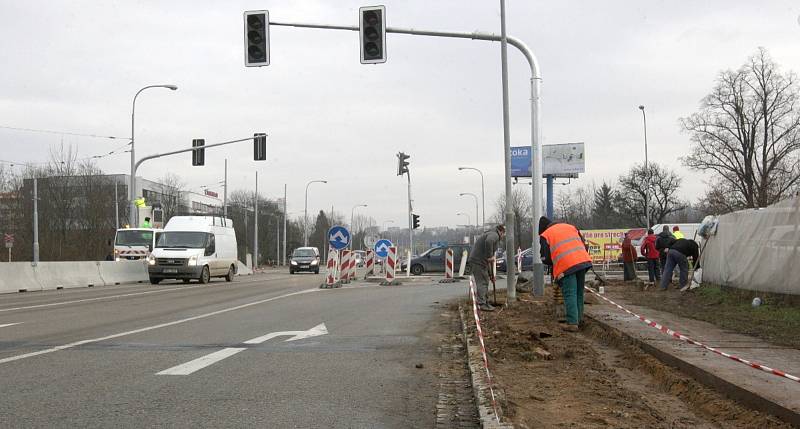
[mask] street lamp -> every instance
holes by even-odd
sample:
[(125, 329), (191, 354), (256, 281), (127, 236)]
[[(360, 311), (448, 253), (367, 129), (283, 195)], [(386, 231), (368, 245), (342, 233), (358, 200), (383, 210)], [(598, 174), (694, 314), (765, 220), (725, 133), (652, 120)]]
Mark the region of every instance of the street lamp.
[(459, 196), (463, 196), (467, 195), (472, 196), (475, 200), (476, 220), (476, 227), (479, 227), (478, 222), (478, 197), (473, 193), (460, 193)]
[(645, 106), (640, 104), (639, 108), (642, 112), (643, 118), (644, 138), (645, 156), (645, 197), (644, 195), (645, 203), (645, 214), (647, 227), (648, 231), (650, 229), (649, 214), (649, 197), (650, 177), (648, 163), (648, 156), (647, 135)]
[(352, 237), (356, 236), (355, 235), (355, 229), (353, 224), (354, 220), (354, 212), (356, 208), (363, 207), (367, 207), (367, 205), (365, 204), (360, 204), (354, 206), (351, 211), (351, 220), (350, 224), (351, 234), (350, 247), (352, 251), (353, 247), (353, 241)]
[(135, 168), (136, 164), (135, 153), (135, 136), (134, 132), (135, 114), (135, 105), (138, 95), (145, 90), (151, 88), (166, 88), (174, 91), (179, 88), (175, 85), (167, 84), (165, 85), (152, 85), (141, 88), (134, 96), (132, 105), (131, 126), (131, 140), (130, 144), (131, 162), (131, 172), (129, 184), (130, 207), (129, 222), (135, 228), (138, 224), (138, 215), (135, 204), (136, 194), (136, 185)]
[[(485, 193), (484, 176), (481, 170), (473, 167), (467, 167), (463, 166), (458, 168), (459, 171), (464, 170), (472, 170), (476, 171), (480, 174), (481, 178), (481, 185), (482, 193), (481, 197), (482, 211), (482, 223), (484, 227), (486, 226), (485, 215)], [(476, 221), (477, 224), (477, 218)]]
[(469, 216), (468, 214), (459, 212), (460, 213), (456, 213), (457, 216), (460, 215), (466, 216), (467, 218), (467, 224), (465, 225), (471, 225), (471, 221)]
[(307, 215), (308, 197), (308, 190), (309, 186), (313, 183), (323, 183), (327, 184), (327, 180), (313, 180), (308, 182), (305, 189), (305, 195), (304, 218), (304, 247), (308, 247), (308, 219)]

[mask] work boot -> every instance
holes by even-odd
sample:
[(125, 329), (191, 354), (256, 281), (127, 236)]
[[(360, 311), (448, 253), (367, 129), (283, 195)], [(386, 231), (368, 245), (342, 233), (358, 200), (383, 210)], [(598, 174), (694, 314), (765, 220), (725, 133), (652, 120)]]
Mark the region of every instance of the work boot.
[(494, 311), (494, 307), (487, 303), (487, 304), (480, 305), (479, 309), (482, 311), (486, 311), (489, 312)]
[(579, 331), (579, 327), (578, 325), (568, 324), (561, 324), (561, 329), (568, 332), (577, 332)]

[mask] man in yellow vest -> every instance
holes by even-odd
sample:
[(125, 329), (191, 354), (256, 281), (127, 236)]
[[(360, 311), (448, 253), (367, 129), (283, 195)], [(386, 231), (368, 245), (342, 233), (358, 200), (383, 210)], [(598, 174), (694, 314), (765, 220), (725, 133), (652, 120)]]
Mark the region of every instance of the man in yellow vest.
[(585, 274), (592, 266), (591, 257), (587, 250), (583, 238), (575, 226), (565, 223), (554, 223), (546, 217), (542, 216), (539, 221), (539, 231), (541, 246), (541, 257), (544, 264), (552, 267), (553, 279), (560, 284), (564, 301), (567, 324), (561, 328), (572, 333), (578, 331), (580, 322), (582, 321), (584, 304), (584, 290)]
[(676, 225), (677, 226), (673, 226), (673, 230), (672, 234), (675, 238), (676, 240), (685, 238), (684, 234), (680, 231), (678, 226)]

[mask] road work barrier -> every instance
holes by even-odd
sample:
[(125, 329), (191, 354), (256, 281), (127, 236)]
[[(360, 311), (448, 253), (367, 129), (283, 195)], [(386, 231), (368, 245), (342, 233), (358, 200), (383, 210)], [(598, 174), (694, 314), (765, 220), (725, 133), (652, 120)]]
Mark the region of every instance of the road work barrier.
[(339, 264), (340, 268), (339, 283), (346, 284), (350, 282), (350, 261), (352, 253), (350, 250), (345, 249), (340, 251), (340, 262)]
[(469, 283), (470, 293), (474, 318), (476, 325), (476, 330), (480, 345), (480, 350), (482, 355), (484, 366), (486, 373), (491, 397), (491, 401), (495, 416), (496, 416), (498, 423), (500, 422), (496, 399), (493, 387), (493, 380), (489, 368), (488, 357), (486, 351), (483, 333), (481, 326), (479, 312), (477, 302), (475, 285), (473, 277), (470, 275)]
[(349, 267), (349, 270), (348, 283), (357, 279), (357, 271), (358, 267), (357, 263), (356, 254), (354, 251), (351, 251)]
[(467, 250), (463, 250), (461, 259), (459, 271), (458, 278), (464, 278), (464, 275), (466, 270), (466, 266), (468, 258), (468, 252)]
[[(522, 270), (522, 258), (523, 260), (522, 253), (522, 249), (518, 247), (517, 257), (516, 272), (521, 274)], [(507, 266), (507, 271), (509, 271), (508, 268)]]
[(588, 287), (583, 287), (589, 292), (615, 306), (621, 310), (637, 318), (649, 326), (654, 328), (674, 338), (697, 346), (724, 357), (774, 375), (792, 380), (796, 382), (800, 382), (800, 377), (760, 364), (723, 352), (715, 348), (708, 346), (658, 323), (637, 314), (616, 303), (594, 290)]
[(338, 253), (334, 248), (329, 248), (328, 255), (326, 267), (326, 278), (325, 283), (321, 284), (321, 288), (332, 288), (339, 287), (340, 284), (337, 280), (337, 273)]
[(385, 263), (386, 272), (386, 276), (385, 281), (380, 284), (386, 286), (394, 285), (398, 284), (395, 278), (396, 271), (397, 253), (397, 247), (391, 246), (389, 248)]
[(439, 281), (441, 283), (452, 283), (456, 281), (454, 277), (454, 253), (452, 249), (446, 249), (445, 266), (445, 278)]
[(375, 274), (374, 270), (375, 264), (375, 254), (373, 250), (367, 250), (365, 266), (365, 273), (364, 277), (366, 280), (369, 276), (373, 276)]
[(37, 266), (33, 266), (28, 262), (16, 262), (0, 264), (0, 293), (23, 292), (85, 287), (117, 285), (124, 283), (143, 282), (148, 280), (147, 269), (142, 261), (65, 261), (61, 262), (39, 262)]

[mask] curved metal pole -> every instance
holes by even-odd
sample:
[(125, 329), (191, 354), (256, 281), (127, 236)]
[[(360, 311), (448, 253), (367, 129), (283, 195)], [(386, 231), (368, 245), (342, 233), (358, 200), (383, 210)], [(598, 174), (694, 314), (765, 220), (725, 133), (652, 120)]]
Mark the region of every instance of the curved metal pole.
[(459, 170), (472, 170), (476, 171), (480, 174), (481, 180), (481, 188), (482, 192), (481, 193), (482, 215), (482, 225), (485, 229), (486, 225), (485, 214), (485, 189), (484, 176), (481, 170), (477, 168), (473, 167), (458, 167)]
[(460, 193), (459, 196), (462, 196), (467, 195), (472, 196), (475, 200), (476, 220), (476, 228), (479, 227), (478, 223), (479, 219), (478, 202), (478, 197), (473, 193)]
[(647, 134), (646, 119), (645, 106), (640, 104), (639, 108), (642, 112), (643, 118), (644, 140), (645, 154), (645, 197), (644, 195), (645, 203), (645, 214), (647, 229), (650, 230), (649, 207), (649, 200), (650, 176), (648, 160), (648, 153)]
[(324, 180), (313, 180), (308, 182), (305, 189), (305, 193), (304, 216), (304, 247), (308, 247), (308, 219), (307, 215), (308, 197), (308, 190), (309, 186), (313, 183), (328, 183)]
[(462, 213), (460, 212), (455, 214), (458, 216), (458, 215), (462, 215), (466, 217), (467, 219), (467, 225), (471, 225), (471, 220), (468, 214), (466, 213)]

